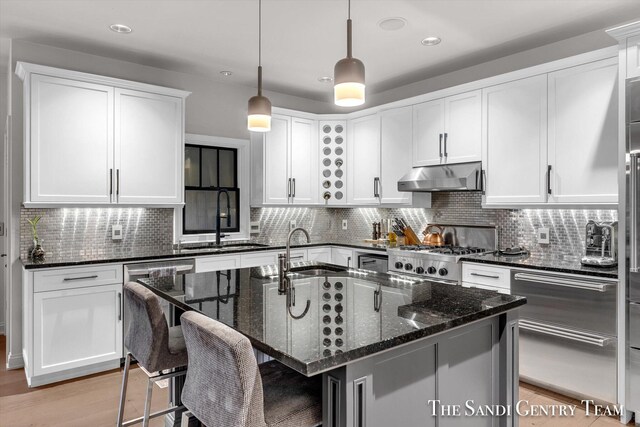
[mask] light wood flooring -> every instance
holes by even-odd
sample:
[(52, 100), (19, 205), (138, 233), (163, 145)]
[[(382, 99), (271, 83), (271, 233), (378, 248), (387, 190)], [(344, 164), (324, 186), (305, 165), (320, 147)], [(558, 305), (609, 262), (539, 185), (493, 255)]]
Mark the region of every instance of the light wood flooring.
[[(0, 335), (0, 426), (5, 427), (45, 426), (84, 427), (115, 426), (122, 374), (119, 369), (78, 379), (30, 389), (26, 385), (23, 369), (6, 371), (5, 348), (5, 337)], [(587, 427), (620, 426), (618, 419), (605, 417), (586, 417), (584, 409), (578, 407), (576, 411), (576, 417), (570, 418), (520, 417), (520, 427), (540, 426), (555, 427)], [(146, 386), (146, 375), (138, 368), (130, 370), (125, 419), (142, 416)], [(580, 405), (578, 401), (534, 386), (522, 383), (520, 387), (520, 399), (526, 399), (532, 404), (555, 404), (566, 403)], [(155, 386), (153, 394), (152, 412), (166, 407), (168, 399), (168, 389)], [(151, 426), (160, 427), (164, 425), (162, 416), (151, 421)]]

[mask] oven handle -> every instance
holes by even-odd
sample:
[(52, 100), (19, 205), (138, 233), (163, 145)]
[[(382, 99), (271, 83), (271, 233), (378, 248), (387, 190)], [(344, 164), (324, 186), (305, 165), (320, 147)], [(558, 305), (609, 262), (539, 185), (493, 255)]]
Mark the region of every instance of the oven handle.
[(532, 321), (523, 319), (519, 319), (519, 329), (526, 330), (560, 338), (563, 338), (600, 347), (604, 347), (615, 341), (615, 339), (611, 337), (605, 337), (597, 335), (587, 334), (574, 330)]
[(615, 284), (601, 283), (588, 283), (581, 281), (570, 279), (525, 273), (516, 273), (513, 278), (518, 281), (528, 281), (573, 288), (592, 291), (603, 292), (607, 291), (611, 287), (615, 287)]
[(470, 275), (473, 276), (483, 277), (487, 278), (498, 279), (501, 277), (497, 275), (495, 275), (485, 274), (473, 272), (471, 272)]
[(638, 172), (638, 153), (630, 153), (630, 160), (629, 191), (630, 217), (629, 225), (630, 237), (629, 256), (630, 260), (629, 265), (630, 263), (629, 270), (632, 272), (638, 272), (637, 251), (637, 227), (636, 222), (638, 218), (637, 205), (637, 196), (636, 194), (638, 190), (637, 186)]

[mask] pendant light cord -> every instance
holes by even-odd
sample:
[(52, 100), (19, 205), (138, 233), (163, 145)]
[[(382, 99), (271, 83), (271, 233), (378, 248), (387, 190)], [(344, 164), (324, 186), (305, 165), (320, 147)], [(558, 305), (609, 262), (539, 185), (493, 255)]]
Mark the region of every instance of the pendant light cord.
[(350, 4), (351, 6), (351, 0), (348, 0), (348, 19), (351, 19), (350, 14), (351, 9)]
[(259, 55), (258, 78), (258, 96), (262, 96), (262, 75), (261, 54), (261, 39), (262, 29), (261, 31), (262, 23), (262, 0), (259, 0)]
[(352, 58), (352, 23), (350, 15), (351, 7), (350, 8), (351, 0), (348, 0), (348, 10), (347, 31), (347, 58)]

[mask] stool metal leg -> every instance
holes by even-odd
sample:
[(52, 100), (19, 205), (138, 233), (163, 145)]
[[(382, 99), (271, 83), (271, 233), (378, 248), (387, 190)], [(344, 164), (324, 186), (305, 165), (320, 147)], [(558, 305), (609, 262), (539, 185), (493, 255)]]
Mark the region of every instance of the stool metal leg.
[(150, 377), (148, 381), (148, 382), (144, 413), (143, 423), (143, 427), (148, 427), (149, 423), (150, 415), (150, 408), (152, 396), (152, 392), (154, 384), (154, 382)]
[(117, 427), (122, 427), (126, 397), (126, 393), (128, 381), (128, 377), (130, 364), (131, 360), (131, 355), (128, 351), (125, 358), (125, 361), (121, 391), (118, 413)]

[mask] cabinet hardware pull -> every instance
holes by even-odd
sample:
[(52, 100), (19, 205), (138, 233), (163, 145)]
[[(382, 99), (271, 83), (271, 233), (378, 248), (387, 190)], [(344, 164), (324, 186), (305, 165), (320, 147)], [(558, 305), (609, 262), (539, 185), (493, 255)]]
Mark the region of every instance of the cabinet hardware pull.
[(493, 275), (478, 273), (473, 272), (469, 274), (472, 276), (475, 276), (489, 278), (498, 279), (501, 277), (497, 275)]
[(380, 198), (379, 187), (380, 178), (378, 177), (374, 177), (374, 197)]
[(379, 312), (381, 307), (381, 300), (380, 295), (381, 297), (381, 293), (380, 289), (378, 289), (374, 291), (374, 310), (375, 312)]
[(443, 135), (441, 132), (439, 135), (439, 157), (442, 158), (443, 154), (442, 149)]
[(514, 275), (514, 280), (519, 281), (526, 281), (552, 285), (561, 286), (591, 291), (604, 292), (610, 287), (615, 286), (614, 284), (602, 283), (589, 283), (577, 280), (548, 276), (525, 273), (518, 273)]
[(122, 293), (118, 292), (118, 320), (121, 321), (122, 319)]
[(98, 275), (90, 275), (92, 276), (73, 277), (66, 277), (62, 280), (65, 281), (73, 281), (80, 280), (97, 279), (98, 277)]
[(293, 178), (292, 181), (292, 197), (296, 198), (296, 185), (295, 178)]
[(296, 256), (290, 257), (291, 260), (296, 259), (303, 259), (304, 257), (304, 255), (298, 255), (300, 256)]
[(378, 261), (373, 260), (369, 260), (371, 261), (362, 261), (361, 264), (364, 265), (376, 263)]
[(351, 257), (348, 257), (347, 260), (347, 267), (350, 267), (351, 261)]
[(448, 157), (447, 148), (447, 141), (448, 133), (444, 133), (444, 156), (445, 158)]
[(540, 333), (560, 338), (563, 338), (575, 341), (598, 346), (599, 347), (603, 347), (612, 342), (615, 339), (608, 337), (604, 337), (596, 335), (587, 334), (569, 329), (549, 325), (542, 323), (522, 319), (518, 321), (521, 329)]
[(638, 154), (633, 152), (630, 156), (629, 187), (629, 203), (630, 221), (629, 225), (630, 235), (630, 256), (629, 254), (630, 262), (630, 272), (638, 272), (637, 236), (637, 229), (636, 222), (638, 217), (637, 206), (637, 193), (638, 189), (637, 185), (638, 173)]
[(552, 166), (550, 165), (548, 165), (547, 170), (547, 192), (550, 196), (552, 194), (551, 183), (551, 176)]
[(482, 168), (480, 177), (481, 181), (481, 194), (484, 195), (486, 194), (486, 171), (483, 169)]
[(288, 193), (287, 197), (290, 198), (291, 196), (291, 178), (288, 178)]
[(119, 196), (119, 188), (120, 182), (119, 173), (119, 169), (116, 169), (116, 196)]
[(110, 196), (114, 195), (113, 194), (113, 170), (114, 169), (110, 168), (109, 173), (110, 193), (109, 191)]

